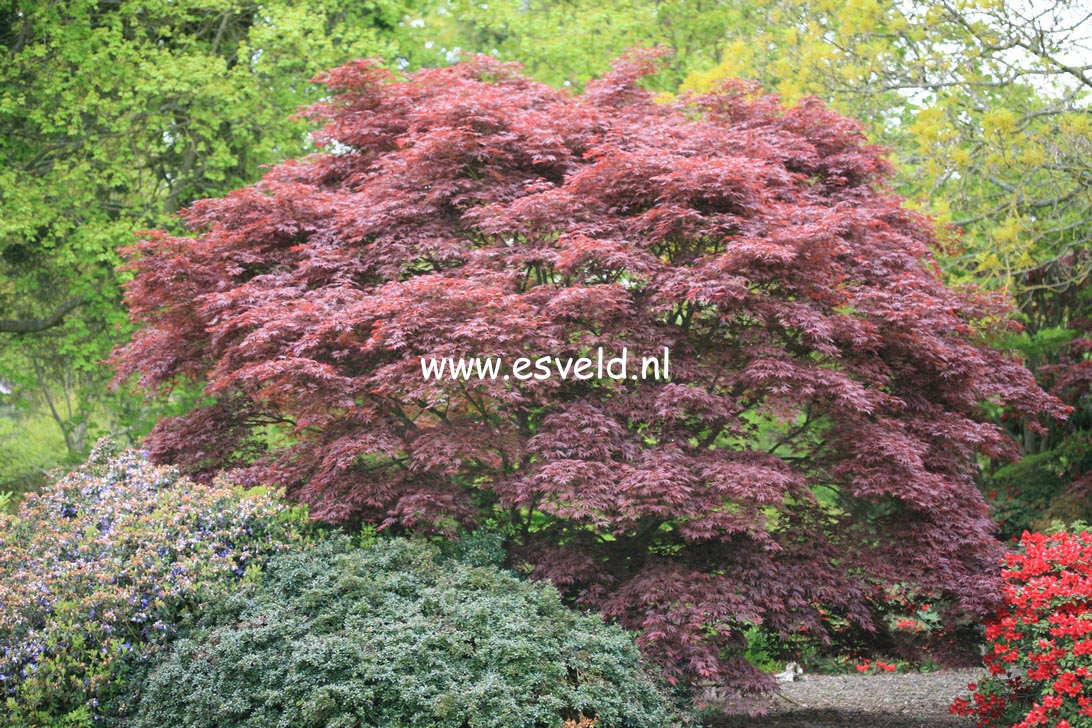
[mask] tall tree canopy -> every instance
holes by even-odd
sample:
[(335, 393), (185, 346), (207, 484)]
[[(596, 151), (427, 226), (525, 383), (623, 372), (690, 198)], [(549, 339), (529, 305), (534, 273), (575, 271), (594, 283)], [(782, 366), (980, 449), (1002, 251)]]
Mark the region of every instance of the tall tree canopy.
[[(259, 183), (220, 199), (200, 200), (182, 213), (196, 238), (155, 232), (133, 250), (128, 303), (139, 331), (117, 355), (120, 377), (163, 391), (185, 381), (201, 382), (210, 401), (186, 415), (159, 423), (147, 442), (154, 455), (200, 472), (241, 465), (256, 479), (280, 484), (321, 519), (443, 532), (493, 519), (508, 530), (512, 560), (642, 634), (643, 645), (676, 678), (709, 678), (737, 688), (759, 688), (768, 681), (742, 658), (742, 629), (757, 622), (786, 635), (804, 628), (823, 635), (825, 609), (867, 626), (870, 600), (888, 585), (910, 585), (963, 610), (980, 610), (994, 598), (997, 548), (975, 478), (976, 455), (1002, 456), (1013, 444), (981, 411), (986, 400), (1024, 417), (1062, 412), (1020, 365), (981, 344), (1003, 312), (990, 298), (945, 287), (933, 262), (934, 226), (885, 186), (891, 168), (855, 123), (810, 100), (786, 109), (748, 83), (730, 83), (707, 95), (660, 105), (638, 82), (657, 69), (653, 53), (631, 55), (578, 96), (559, 92), (489, 58), (397, 77), (370, 62), (349, 63), (324, 77), (334, 97), (313, 107), (322, 152), (273, 168)], [(598, 350), (671, 353), (671, 381), (423, 379), (421, 356), (576, 357)]]
[(132, 242), (134, 230), (172, 225), (171, 214), (196, 198), (220, 194), (257, 179), (261, 165), (301, 153), (307, 140), (302, 122), (287, 118), (300, 105), (318, 99), (315, 87), (307, 82), (315, 73), (359, 54), (381, 54), (408, 64), (419, 62), (406, 18), (415, 6), (396, 0), (363, 3), (350, 0), (239, 2), (232, 0), (67, 0), (63, 2), (4, 0), (0, 12), (0, 375), (23, 390), (44, 388), (74, 450), (84, 450), (83, 432), (105, 379), (95, 366), (119, 340), (115, 329), (125, 323), (116, 276), (117, 248)]
[(960, 250), (948, 262), (953, 272), (974, 275), (1020, 291), (1045, 284), (1026, 275), (1038, 266), (1063, 261), (1066, 274), (1052, 286), (1082, 282), (1092, 267), (1087, 251), (1092, 220), (1092, 186), (1086, 173), (1091, 152), (1088, 102), (1092, 87), (1092, 13), (1078, 0), (1032, 0), (1026, 4), (1004, 0), (925, 0), (908, 4), (886, 0), (846, 3), (839, 0), (764, 0), (750, 5), (746, 21), (740, 23), (719, 65), (692, 73), (682, 87), (700, 91), (724, 77), (756, 78), (791, 101), (812, 93), (854, 117), (870, 120), (873, 139), (892, 145), (900, 167), (900, 188), (967, 232)]
[(486, 3), (469, 0), (437, 0), (433, 12), (422, 18), (425, 32), (436, 45), (452, 53), (459, 50), (485, 53), (500, 59), (521, 62), (532, 77), (555, 86), (579, 87), (608, 70), (610, 61), (633, 46), (666, 45), (674, 50), (672, 61), (661, 68), (657, 85), (666, 90), (675, 90), (688, 73), (705, 70), (716, 64), (742, 17), (746, 4), (713, 0), (618, 0), (607, 4), (593, 0), (492, 0)]

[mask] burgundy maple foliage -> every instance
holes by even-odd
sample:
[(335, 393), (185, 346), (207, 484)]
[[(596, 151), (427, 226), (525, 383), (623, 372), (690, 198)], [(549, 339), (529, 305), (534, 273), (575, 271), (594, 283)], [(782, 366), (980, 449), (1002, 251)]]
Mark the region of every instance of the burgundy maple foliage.
[[(742, 628), (757, 622), (784, 633), (824, 634), (823, 610), (868, 625), (870, 602), (886, 584), (908, 584), (962, 610), (977, 610), (995, 599), (998, 552), (975, 480), (976, 455), (1002, 456), (1011, 444), (982, 414), (981, 402), (994, 401), (1021, 417), (1061, 411), (1022, 366), (979, 343), (1000, 318), (988, 300), (945, 288), (930, 254), (934, 227), (884, 186), (889, 166), (858, 125), (809, 99), (790, 109), (740, 81), (711, 94), (663, 104), (638, 83), (657, 66), (654, 52), (633, 53), (579, 96), (555, 90), (487, 57), (400, 78), (370, 62), (354, 62), (324, 75), (332, 97), (308, 112), (323, 122), (316, 155), (274, 167), (261, 182), (222, 199), (200, 201), (183, 213), (196, 238), (154, 234), (134, 248), (128, 302), (140, 331), (117, 356), (120, 375), (162, 392), (183, 379), (202, 383), (210, 404), (159, 425), (147, 441), (155, 456), (198, 472), (245, 466), (253, 478), (281, 485), (321, 520), (443, 532), (493, 519), (509, 533), (512, 562), (640, 633), (643, 646), (674, 679), (709, 680), (744, 689), (768, 685), (741, 657)], [(547, 380), (424, 381), (420, 357), (578, 357), (599, 349), (642, 355), (671, 351), (671, 381)]]

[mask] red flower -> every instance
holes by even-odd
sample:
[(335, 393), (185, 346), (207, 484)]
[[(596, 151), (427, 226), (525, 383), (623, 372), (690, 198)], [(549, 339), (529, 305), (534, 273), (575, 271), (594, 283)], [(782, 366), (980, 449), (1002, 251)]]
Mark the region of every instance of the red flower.
[(1059, 693), (1065, 694), (1071, 696), (1076, 696), (1081, 692), (1082, 688), (1080, 680), (1072, 673), (1066, 673), (1054, 682), (1054, 690)]
[(1004, 603), (986, 626), (986, 638), (991, 643), (984, 660), (991, 676), (968, 685), (973, 698), (954, 701), (951, 712), (974, 717), (980, 728), (1032, 728), (1036, 726), (1070, 726), (1068, 719), (1060, 716), (1092, 718), (1092, 698), (1084, 696), (1084, 681), (1092, 677), (1092, 532), (1051, 535), (1024, 533), (1019, 550), (1007, 556), (1002, 570)]

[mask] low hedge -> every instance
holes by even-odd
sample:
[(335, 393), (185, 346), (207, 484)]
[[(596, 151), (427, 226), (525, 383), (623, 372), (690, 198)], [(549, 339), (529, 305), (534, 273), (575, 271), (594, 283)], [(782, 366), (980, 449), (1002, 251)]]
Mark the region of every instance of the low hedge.
[(358, 549), (338, 538), (307, 549), (275, 557), (259, 585), (226, 598), (206, 612), (200, 629), (177, 643), (169, 657), (152, 671), (143, 693), (136, 728), (267, 728), (297, 726), (410, 728), (510, 728), (591, 724), (601, 728), (663, 728), (678, 719), (629, 635), (596, 617), (569, 610), (551, 586), (526, 582), (496, 568), (475, 566), (443, 556), (434, 546), (402, 540), (382, 540)]

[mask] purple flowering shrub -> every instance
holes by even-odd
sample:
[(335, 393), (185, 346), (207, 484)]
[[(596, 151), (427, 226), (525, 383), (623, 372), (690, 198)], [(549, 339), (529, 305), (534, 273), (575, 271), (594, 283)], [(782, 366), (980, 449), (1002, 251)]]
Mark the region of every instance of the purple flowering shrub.
[(104, 725), (123, 713), (133, 698), (126, 681), (193, 619), (200, 607), (259, 569), (266, 558), (303, 538), (305, 517), (262, 489), (245, 491), (222, 477), (209, 485), (196, 484), (169, 467), (152, 466), (138, 451), (116, 452), (109, 443), (100, 443), (86, 464), (36, 495), (28, 495), (16, 516), (0, 515), (0, 724), (8, 727)]

